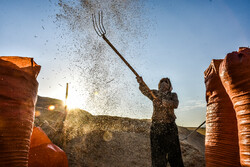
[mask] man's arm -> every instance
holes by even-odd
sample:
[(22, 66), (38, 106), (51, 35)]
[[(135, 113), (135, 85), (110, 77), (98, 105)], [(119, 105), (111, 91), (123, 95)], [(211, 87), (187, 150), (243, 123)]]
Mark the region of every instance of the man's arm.
[(163, 99), (162, 102), (163, 106), (166, 107), (170, 107), (175, 109), (178, 108), (179, 102), (178, 97), (176, 93), (172, 93), (172, 97), (171, 100)]
[[(137, 80), (139, 84), (139, 88), (143, 95), (147, 96), (149, 99), (153, 101), (154, 99), (152, 95), (147, 88), (146, 85), (143, 84), (143, 80), (142, 77), (136, 77)], [(155, 96), (157, 92), (157, 90), (150, 90), (152, 91)]]

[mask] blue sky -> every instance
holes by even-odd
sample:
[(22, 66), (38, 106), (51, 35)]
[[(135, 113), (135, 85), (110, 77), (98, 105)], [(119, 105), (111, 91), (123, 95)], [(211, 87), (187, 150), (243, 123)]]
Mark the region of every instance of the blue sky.
[[(167, 76), (171, 78), (173, 84), (174, 90), (179, 95), (180, 105), (176, 112), (178, 125), (187, 126), (197, 126), (205, 120), (206, 105), (205, 98), (204, 71), (209, 65), (212, 59), (223, 59), (227, 53), (238, 50), (239, 46), (250, 46), (250, 14), (249, 9), (250, 5), (250, 1), (245, 0), (157, 0), (155, 1), (146, 1), (146, 8), (148, 8), (147, 18), (151, 20), (146, 32), (148, 36), (143, 43), (143, 47), (139, 48), (137, 52), (140, 56), (132, 58), (128, 55), (124, 55), (137, 71), (144, 79), (150, 88), (157, 88), (158, 81), (163, 77)], [(39, 95), (57, 98), (64, 99), (66, 81), (73, 80), (72, 77), (75, 72), (69, 69), (71, 57), (67, 57), (67, 53), (63, 53), (61, 48), (65, 43), (67, 37), (64, 32), (66, 28), (58, 26), (55, 20), (55, 15), (59, 10), (55, 0), (0, 0), (0, 56), (7, 56), (12, 55), (19, 56), (34, 57), (36, 62), (43, 67), (38, 77), (39, 85)], [(138, 90), (134, 76), (127, 71), (127, 77), (131, 79), (133, 89), (127, 91), (134, 91), (137, 98), (143, 103), (143, 107), (137, 107), (125, 112), (112, 112), (111, 115), (125, 116), (135, 118), (150, 118), (152, 113), (152, 105)], [(79, 85), (73, 82), (69, 85), (76, 88), (71, 93), (75, 96), (84, 100), (84, 94), (75, 91)], [(126, 106), (130, 101), (126, 99), (127, 103), (122, 104)], [(80, 107), (85, 109), (84, 104)], [(69, 39), (67, 42), (72, 44)]]

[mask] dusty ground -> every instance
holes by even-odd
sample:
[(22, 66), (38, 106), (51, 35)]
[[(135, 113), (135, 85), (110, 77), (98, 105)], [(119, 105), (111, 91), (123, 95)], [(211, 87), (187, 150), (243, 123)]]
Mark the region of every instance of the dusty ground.
[[(35, 121), (36, 126), (41, 126), (42, 128), (54, 143), (65, 150), (69, 161), (69, 166), (74, 167), (114, 167), (124, 167), (133, 166), (138, 167), (142, 166), (151, 167), (149, 131), (151, 122), (148, 120), (142, 120), (108, 116), (94, 116), (83, 110), (77, 110), (69, 111), (67, 117), (65, 117), (63, 108), (60, 104), (61, 102), (53, 99), (43, 98), (39, 97), (37, 105), (37, 110), (39, 110), (40, 114)], [(204, 136), (199, 133), (195, 133), (186, 140), (181, 141), (182, 152), (184, 163), (186, 167), (192, 166), (199, 167), (205, 166), (204, 151)], [(188, 129), (183, 127), (178, 127), (180, 139), (182, 139), (191, 132)], [(58, 106), (52, 111), (46, 110), (50, 103)], [(65, 118), (64, 127), (63, 125), (63, 121)]]

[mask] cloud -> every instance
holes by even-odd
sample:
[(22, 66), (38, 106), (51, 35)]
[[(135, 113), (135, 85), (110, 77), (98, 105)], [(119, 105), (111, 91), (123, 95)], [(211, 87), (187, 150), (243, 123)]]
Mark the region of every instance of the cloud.
[(205, 109), (206, 107), (206, 102), (202, 100), (189, 100), (187, 101), (186, 101), (181, 104), (180, 105), (178, 109), (179, 110), (184, 111), (182, 112), (190, 111), (194, 111), (198, 109)]

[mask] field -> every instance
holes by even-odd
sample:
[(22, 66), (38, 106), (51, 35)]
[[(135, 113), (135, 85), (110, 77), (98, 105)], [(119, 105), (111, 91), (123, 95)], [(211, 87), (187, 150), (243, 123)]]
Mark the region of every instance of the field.
[[(204, 127), (200, 128), (196, 131), (203, 135), (205, 135), (206, 131), (206, 128)], [(192, 131), (196, 129), (198, 127), (186, 127), (187, 129)]]

